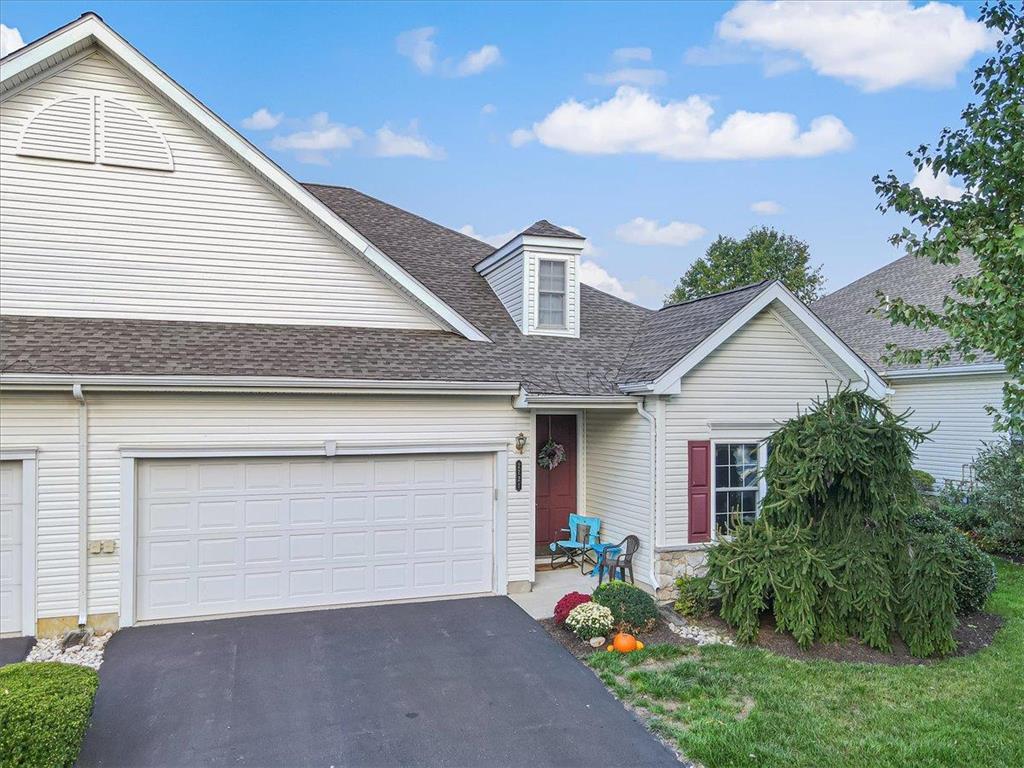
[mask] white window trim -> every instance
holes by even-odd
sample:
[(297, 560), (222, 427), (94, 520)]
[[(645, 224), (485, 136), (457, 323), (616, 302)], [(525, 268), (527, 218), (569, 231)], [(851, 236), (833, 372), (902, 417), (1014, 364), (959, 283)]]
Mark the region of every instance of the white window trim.
[[(122, 449), (120, 453), (120, 582), (119, 629), (135, 625), (136, 592), (137, 484), (137, 461), (143, 459), (176, 458), (231, 458), (315, 456), (326, 457), (353, 455), (370, 455), (468, 453), (484, 453), (494, 457), (494, 478), (492, 564), (493, 594), (507, 595), (508, 575), (508, 542), (507, 523), (508, 501), (508, 459), (509, 445), (504, 443), (453, 443), (367, 444), (338, 445), (335, 441), (327, 441), (319, 446), (277, 446), (221, 448), (193, 447)], [(188, 620), (208, 620), (221, 617), (212, 615)], [(353, 607), (366, 603), (342, 604), (336, 607)], [(250, 613), (231, 613), (223, 616), (236, 617)], [(288, 611), (269, 610), (254, 613), (279, 613)]]
[[(559, 257), (539, 256), (537, 260), (537, 280), (535, 310), (535, 328), (542, 331), (556, 331), (563, 332), (569, 330), (569, 276), (568, 259)], [(562, 264), (563, 276), (563, 289), (562, 293), (563, 309), (563, 323), (559, 325), (543, 325), (540, 321), (540, 300), (542, 293), (552, 293), (548, 291), (543, 291), (541, 287), (541, 269), (544, 262), (558, 263)]]
[(757, 497), (755, 513), (755, 519), (761, 515), (763, 501), (767, 491), (767, 485), (763, 474), (767, 459), (768, 438), (754, 438), (725, 437), (711, 441), (710, 474), (710, 490), (711, 542), (719, 540), (717, 521), (717, 474), (716, 457), (718, 445), (757, 444), (757, 467), (760, 474), (757, 486)]

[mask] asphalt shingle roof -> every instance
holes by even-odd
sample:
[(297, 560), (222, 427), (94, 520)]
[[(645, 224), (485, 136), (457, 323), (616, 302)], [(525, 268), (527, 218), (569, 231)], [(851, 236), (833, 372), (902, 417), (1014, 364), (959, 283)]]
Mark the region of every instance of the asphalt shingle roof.
[[(878, 306), (877, 292), (900, 297), (913, 304), (922, 304), (934, 309), (941, 308), (943, 300), (950, 291), (952, 280), (959, 275), (971, 275), (977, 272), (977, 262), (966, 254), (958, 265), (936, 265), (926, 259), (907, 255), (826, 296), (811, 305), (812, 310), (870, 364), (878, 370), (907, 370), (928, 368), (927, 363), (915, 365), (900, 364), (890, 365), (881, 361), (888, 343), (894, 343), (902, 348), (932, 348), (947, 342), (949, 337), (939, 329), (922, 330), (893, 323), (868, 311)], [(966, 363), (955, 353), (949, 361), (938, 367), (960, 366)], [(990, 363), (995, 360), (991, 355), (980, 354), (974, 363)]]
[(641, 327), (620, 370), (620, 379), (625, 383), (652, 382), (703, 341), (769, 285), (772, 281), (763, 282), (665, 307), (647, 317)]
[[(353, 227), (490, 338), (493, 343), (470, 342), (458, 334), (441, 331), (343, 327), (85, 318), (4, 316), (0, 328), (0, 372), (86, 374), (251, 376), (438, 381), (519, 381), (533, 394), (598, 395), (619, 394), (619, 384), (653, 380), (698, 344), (764, 288), (764, 283), (654, 311), (626, 302), (587, 285), (580, 285), (581, 319), (580, 339), (522, 334), (484, 278), (472, 266), (494, 250), (490, 245), (348, 188), (310, 184), (306, 187)], [(546, 234), (557, 227), (539, 221)]]
[(553, 224), (543, 219), (536, 222), (521, 233), (523, 235), (556, 237), (572, 239), (584, 239), (581, 235)]

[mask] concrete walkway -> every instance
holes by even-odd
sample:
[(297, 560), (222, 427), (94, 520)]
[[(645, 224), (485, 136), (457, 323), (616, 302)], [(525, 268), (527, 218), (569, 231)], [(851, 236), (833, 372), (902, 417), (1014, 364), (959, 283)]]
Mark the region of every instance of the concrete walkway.
[(581, 574), (579, 567), (568, 567), (551, 571), (537, 571), (532, 591), (508, 596), (534, 619), (549, 618), (553, 616), (554, 607), (558, 600), (566, 594), (573, 591), (591, 594), (598, 585), (597, 578)]

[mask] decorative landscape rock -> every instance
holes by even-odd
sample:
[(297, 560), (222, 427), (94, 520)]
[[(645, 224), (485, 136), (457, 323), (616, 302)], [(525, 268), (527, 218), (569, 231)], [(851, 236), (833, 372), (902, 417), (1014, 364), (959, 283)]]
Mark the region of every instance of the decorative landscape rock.
[(712, 644), (735, 645), (734, 640), (712, 629), (699, 627), (688, 623), (682, 618), (667, 622), (669, 630), (681, 637), (694, 641), (698, 645), (708, 645)]
[(110, 633), (88, 637), (83, 644), (71, 645), (62, 649), (62, 638), (45, 638), (39, 639), (29, 653), (26, 662), (59, 662), (99, 669), (102, 663), (105, 646), (112, 634)]

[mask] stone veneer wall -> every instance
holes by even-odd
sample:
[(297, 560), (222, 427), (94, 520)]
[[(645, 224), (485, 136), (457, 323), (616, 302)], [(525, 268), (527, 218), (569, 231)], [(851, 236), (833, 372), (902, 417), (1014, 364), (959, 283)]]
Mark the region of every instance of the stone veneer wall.
[(656, 569), (658, 581), (658, 597), (672, 598), (678, 595), (674, 582), (681, 575), (704, 575), (706, 571), (706, 560), (710, 545), (700, 544), (660, 551), (656, 553)]

